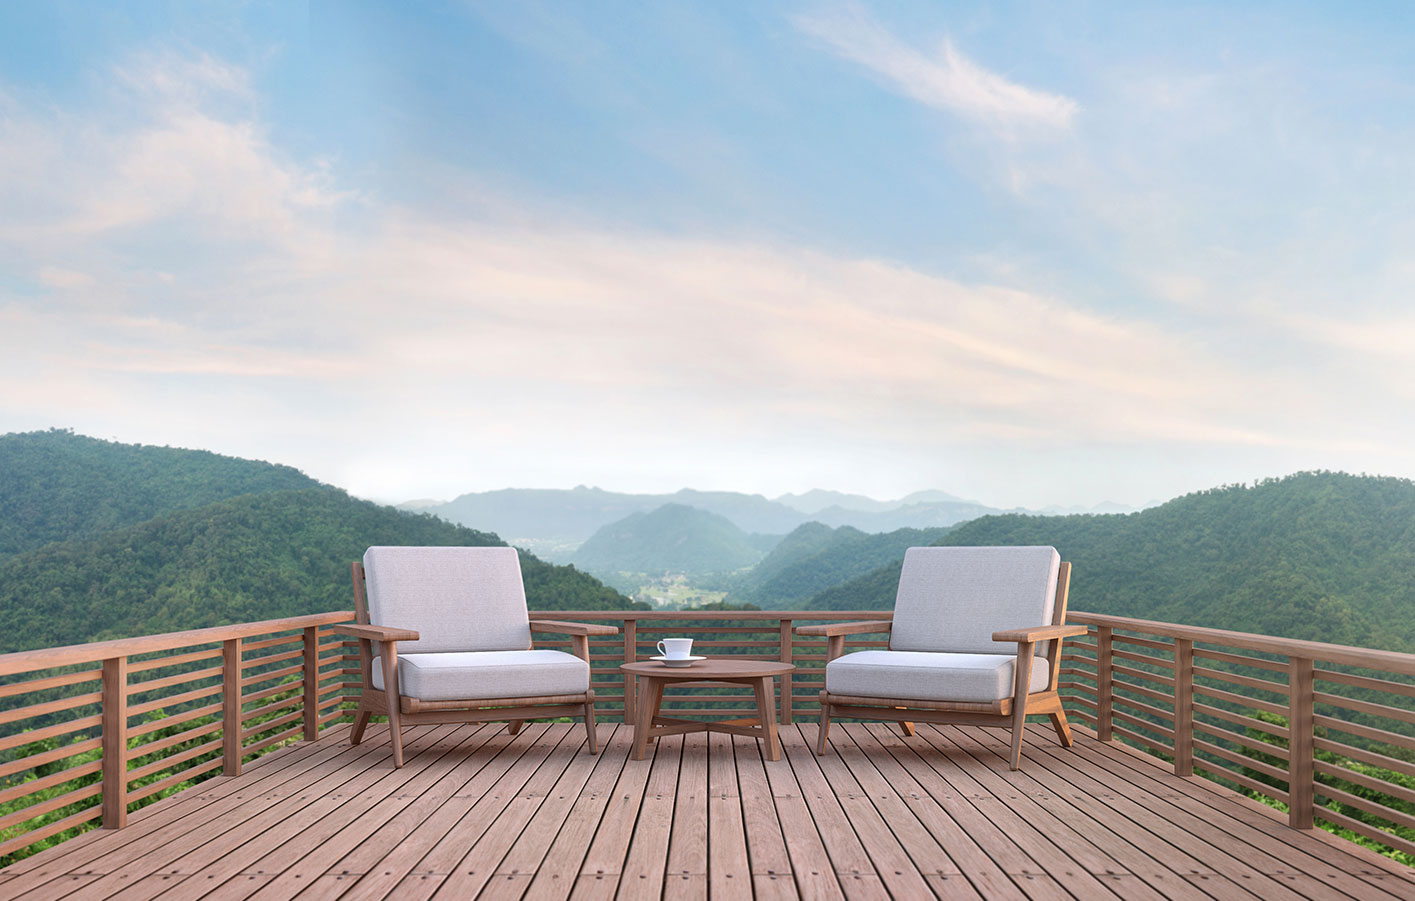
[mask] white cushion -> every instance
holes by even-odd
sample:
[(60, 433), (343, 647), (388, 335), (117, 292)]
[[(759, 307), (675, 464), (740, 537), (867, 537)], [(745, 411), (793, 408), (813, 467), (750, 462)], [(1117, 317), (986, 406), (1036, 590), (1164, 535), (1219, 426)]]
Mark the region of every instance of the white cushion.
[(370, 547), (364, 556), (370, 623), (419, 631), (419, 641), (399, 642), (398, 651), (414, 653), (461, 651), (523, 650), (531, 647), (526, 600), (517, 550), (510, 547)]
[[(991, 702), (1014, 695), (1015, 655), (941, 653), (877, 650), (867, 650), (847, 654), (829, 662), (826, 668), (826, 689), (833, 694), (940, 701)], [(1049, 669), (1045, 660), (1034, 660), (1029, 692), (1043, 691), (1048, 687)]]
[[(571, 654), (553, 650), (519, 650), (510, 651), (398, 654), (398, 678), (400, 695), (426, 701), (528, 697), (585, 693), (589, 688), (590, 670), (587, 662)], [(373, 667), (373, 687), (378, 690), (384, 690), (381, 659), (375, 656)]]
[[(893, 650), (1016, 655), (1016, 643), (995, 642), (990, 638), (995, 631), (1051, 625), (1061, 556), (1052, 546), (1038, 547), (917, 547), (906, 550), (895, 606), (889, 648)], [(1038, 643), (1036, 653), (1045, 654), (1047, 643)]]

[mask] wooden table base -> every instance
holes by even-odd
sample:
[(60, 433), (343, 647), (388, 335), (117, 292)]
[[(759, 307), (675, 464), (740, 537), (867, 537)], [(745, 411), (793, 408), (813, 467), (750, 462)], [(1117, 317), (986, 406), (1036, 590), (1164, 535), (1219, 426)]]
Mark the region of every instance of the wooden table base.
[(758, 715), (754, 718), (711, 721), (697, 721), (659, 715), (665, 684), (684, 681), (680, 674), (645, 674), (639, 672), (640, 687), (633, 743), (633, 759), (645, 759), (648, 742), (660, 736), (701, 732), (716, 732), (743, 735), (765, 740), (765, 755), (769, 761), (778, 761), (781, 757), (781, 747), (775, 715), (773, 676), (742, 678), (707, 676), (694, 681), (735, 684), (751, 684), (754, 690)]

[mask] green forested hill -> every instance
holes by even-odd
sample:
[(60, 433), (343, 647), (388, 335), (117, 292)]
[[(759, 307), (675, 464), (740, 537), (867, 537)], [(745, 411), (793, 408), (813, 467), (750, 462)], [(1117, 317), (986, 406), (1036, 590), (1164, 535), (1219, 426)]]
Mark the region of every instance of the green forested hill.
[(291, 467), (217, 455), (206, 451), (115, 443), (58, 430), (0, 435), (0, 559), (56, 541), (97, 537), (105, 532), (143, 522), (169, 511), (199, 507), (213, 502), (255, 492), (308, 488), (320, 484)]
[(824, 590), (870, 572), (901, 557), (908, 547), (933, 543), (948, 532), (950, 527), (927, 529), (902, 529), (880, 534), (865, 533), (848, 526), (833, 529), (819, 523), (808, 523), (794, 530), (779, 542), (768, 556), (740, 578), (729, 593), (729, 600), (749, 602), (771, 610), (781, 606), (794, 607)]
[(760, 543), (722, 516), (679, 504), (666, 504), (651, 512), (633, 514), (598, 530), (573, 556), (574, 563), (586, 571), (606, 573), (629, 572), (641, 573), (668, 572), (699, 574), (728, 572), (749, 566), (762, 558), (765, 552)]
[[(1322, 472), (1299, 474), (1246, 486), (1229, 486), (1188, 495), (1136, 514), (1051, 517), (1011, 515), (985, 517), (959, 526), (937, 543), (947, 545), (1051, 544), (1074, 565), (1071, 602), (1074, 609), (1330, 642), (1409, 651), (1415, 649), (1415, 481)], [(814, 609), (887, 609), (893, 606), (900, 566), (899, 561), (815, 596), (807, 605)]]
[[(338, 489), (322, 487), (247, 495), (198, 508), (178, 511), (92, 539), (53, 544), (0, 562), (0, 616), (8, 626), (0, 632), (0, 652), (353, 608), (349, 566), (371, 544), (500, 546), (497, 536), (450, 524), (433, 516), (412, 514), (354, 499)], [(628, 599), (574, 568), (549, 565), (523, 552), (521, 562), (531, 609), (625, 609), (634, 606)]]

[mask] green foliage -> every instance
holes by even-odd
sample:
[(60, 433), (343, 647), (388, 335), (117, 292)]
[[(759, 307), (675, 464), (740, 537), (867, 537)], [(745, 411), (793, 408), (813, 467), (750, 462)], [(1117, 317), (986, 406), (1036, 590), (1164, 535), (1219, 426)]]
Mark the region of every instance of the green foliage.
[[(1315, 816), (1317, 826), (1350, 841), (1378, 851), (1408, 866), (1415, 866), (1415, 856), (1389, 848), (1361, 834), (1322, 819), (1323, 809), (1338, 813), (1407, 841), (1415, 842), (1415, 829), (1395, 825), (1358, 807), (1322, 796), (1320, 786), (1327, 786), (1408, 816), (1415, 816), (1415, 803), (1370, 787), (1324, 773), (1316, 773), (1315, 778), (1318, 783)], [(1317, 749), (1314, 753), (1314, 759), (1394, 786), (1407, 792), (1415, 791), (1415, 777), (1353, 760), (1335, 752)], [(1234, 747), (1238, 753), (1275, 767), (1285, 768), (1286, 760), (1246, 747)], [(1288, 741), (1284, 738), (1256, 728), (1244, 730), (1250, 739), (1286, 749)], [(1287, 784), (1253, 768), (1244, 766), (1242, 772), (1246, 777), (1285, 791)], [(1275, 808), (1286, 810), (1286, 805), (1252, 789), (1230, 784), (1232, 788)], [(1289, 725), (1286, 717), (1262, 711), (1254, 711), (1249, 714), (1265, 722), (1285, 728)], [(1377, 746), (1370, 750), (1400, 759), (1408, 759), (1413, 755), (1409, 749)], [(1315, 736), (1327, 738), (1327, 729), (1317, 726)]]
[[(1073, 565), (1072, 606), (1086, 611), (1401, 651), (1415, 650), (1415, 525), (1415, 483), (1401, 479), (1314, 472), (1191, 494), (1135, 514), (1050, 517), (1015, 515), (989, 516), (960, 525), (937, 543), (944, 545), (1054, 545)], [(898, 561), (811, 598), (810, 609), (889, 609), (893, 605), (900, 565)]]
[(809, 523), (799, 527), (781, 540), (767, 557), (733, 584), (730, 596), (734, 599), (744, 599), (771, 609), (796, 607), (821, 592), (866, 574), (901, 557), (908, 547), (931, 544), (950, 531), (950, 527), (927, 529), (902, 529), (880, 534), (865, 533), (847, 526), (833, 529), (818, 523)]
[[(350, 565), (370, 545), (501, 545), (498, 536), (360, 500), (282, 468), (250, 463), (255, 472), (294, 473), (301, 488), (259, 491), (206, 503), (204, 499), (219, 491), (201, 480), (226, 478), (255, 489), (266, 483), (230, 475), (243, 462), (204, 453), (119, 445), (57, 433), (40, 433), (42, 440), (18, 445), (38, 449), (34, 460), (15, 453), (7, 435), (0, 442), (11, 450), (9, 461), (34, 482), (27, 493), (13, 485), (12, 470), (4, 469), (6, 503), (24, 511), (28, 522), (39, 523), (50, 493), (64, 496), (89, 490), (88, 463), (93, 461), (101, 480), (158, 486), (161, 466), (172, 463), (174, 485), (153, 492), (169, 508), (143, 521), (86, 536), (110, 519), (90, 516), (76, 523), (70, 515), (76, 503), (57, 503), (45, 534), (63, 537), (67, 528), (75, 528), (72, 539), (52, 542), (0, 560), (0, 613), (8, 627), (0, 632), (0, 653), (352, 608)], [(522, 567), (531, 609), (627, 609), (639, 606), (574, 567), (552, 566), (522, 551)], [(74, 445), (86, 455), (82, 466), (51, 450)], [(123, 516), (139, 515), (140, 507), (127, 504)], [(123, 464), (137, 459), (131, 479)]]
[(573, 556), (576, 565), (593, 572), (672, 572), (693, 574), (728, 572), (749, 566), (762, 558), (764, 552), (754, 545), (751, 537), (722, 516), (679, 504), (666, 504), (649, 513), (636, 513), (598, 530)]
[(290, 467), (217, 455), (206, 451), (122, 444), (77, 435), (58, 430), (0, 435), (0, 559), (53, 542), (96, 537), (108, 531), (143, 522), (165, 512), (202, 506), (213, 502), (255, 492), (309, 488), (320, 484)]

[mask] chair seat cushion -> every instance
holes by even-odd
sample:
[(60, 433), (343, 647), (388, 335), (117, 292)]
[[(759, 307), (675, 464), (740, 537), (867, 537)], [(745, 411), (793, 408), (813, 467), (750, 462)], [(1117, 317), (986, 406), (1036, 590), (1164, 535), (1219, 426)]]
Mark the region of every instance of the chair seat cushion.
[[(826, 670), (826, 689), (833, 694), (936, 701), (991, 702), (1013, 696), (1016, 656), (1005, 655), (869, 650), (847, 654), (828, 663)], [(1038, 658), (1033, 664), (1029, 692), (1046, 690), (1049, 680), (1048, 662)]]
[[(590, 666), (578, 656), (555, 650), (518, 650), (510, 651), (452, 652), (399, 654), (397, 660), (400, 695), (426, 701), (531, 697), (585, 693), (589, 688)], [(372, 678), (374, 689), (384, 690), (380, 657), (374, 657)]]

